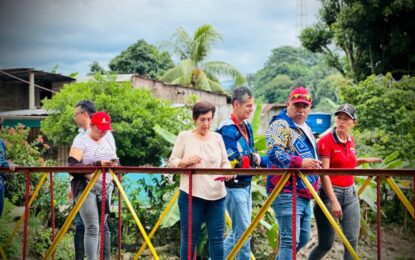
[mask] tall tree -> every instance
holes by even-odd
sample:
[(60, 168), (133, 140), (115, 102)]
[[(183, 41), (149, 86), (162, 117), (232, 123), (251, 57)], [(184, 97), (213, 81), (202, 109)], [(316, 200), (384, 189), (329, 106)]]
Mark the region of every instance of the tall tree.
[(89, 65), (90, 69), (90, 73), (88, 74), (92, 74), (91, 75), (96, 73), (105, 74), (105, 69), (101, 67), (99, 63), (96, 61), (94, 61)]
[[(406, 74), (415, 74), (415, 68), (415, 30), (413, 24), (413, 20), (415, 8), (415, 0), (377, 0), (369, 1), (359, 0), (355, 1), (349, 0), (322, 0), (318, 23), (303, 30), (299, 37), (304, 47), (314, 52), (324, 53), (329, 63), (337, 69), (344, 75), (348, 75), (357, 82), (372, 74), (385, 74), (390, 71), (397, 79)], [(341, 59), (338, 51), (336, 51), (336, 46), (344, 50), (347, 66)]]
[(246, 83), (245, 77), (235, 68), (231, 65), (220, 61), (215, 61), (205, 62), (214, 45), (217, 41), (222, 39), (221, 35), (209, 24), (205, 24), (198, 28), (194, 33), (193, 37), (190, 37), (188, 33), (181, 27), (177, 29), (170, 42), (167, 43), (174, 53), (178, 55), (181, 61), (178, 65), (166, 72), (160, 79), (167, 82), (178, 84), (188, 85), (192, 84), (195, 88), (208, 91), (219, 92), (224, 92), (223, 88), (220, 84), (219, 79), (220, 76), (229, 76), (234, 80), (236, 87)]
[(119, 55), (111, 60), (109, 66), (112, 71), (118, 73), (135, 73), (152, 78), (157, 78), (165, 73), (166, 71), (174, 66), (174, 64), (168, 52), (164, 51), (160, 51), (153, 45), (149, 44), (143, 40), (139, 40), (134, 44), (130, 46)]
[(310, 89), (313, 93), (313, 103), (317, 104), (320, 98), (324, 96), (328, 97), (332, 96), (330, 92), (324, 93), (319, 92), (319, 96), (316, 95), (321, 80), (335, 71), (325, 65), (320, 55), (315, 54), (303, 48), (297, 48), (289, 46), (283, 46), (272, 50), (271, 54), (265, 64), (264, 68), (257, 72), (254, 79), (250, 81), (253, 82), (255, 96), (261, 99), (265, 102), (274, 103), (285, 103), (289, 91), (296, 86), (301, 85)]
[(415, 77), (405, 76), (398, 81), (394, 79), (390, 73), (383, 76), (377, 76), (373, 75), (369, 77), (355, 86), (348, 86), (341, 89), (341, 99), (349, 103), (355, 104), (358, 114), (358, 123), (355, 129), (359, 134), (355, 136), (358, 139), (360, 152), (385, 156), (399, 150), (401, 159), (407, 159), (411, 167), (415, 167), (415, 158), (414, 160), (415, 148)]

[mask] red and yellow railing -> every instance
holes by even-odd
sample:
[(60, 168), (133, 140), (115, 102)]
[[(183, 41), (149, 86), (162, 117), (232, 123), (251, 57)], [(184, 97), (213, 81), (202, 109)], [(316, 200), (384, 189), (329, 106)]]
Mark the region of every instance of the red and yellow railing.
[[(155, 174), (166, 173), (189, 174), (190, 181), (193, 174), (233, 174), (242, 173), (246, 175), (282, 175), (282, 178), (268, 197), (250, 225), (227, 257), (227, 259), (233, 259), (265, 214), (288, 180), (292, 177), (294, 182), (298, 175), (311, 192), (316, 202), (320, 206), (336, 233), (354, 258), (359, 260), (359, 257), (344, 235), (341, 229), (305, 176), (310, 175), (342, 175), (369, 176), (357, 192), (359, 196), (375, 176), (377, 180), (377, 199), (378, 213), (377, 226), (378, 248), (378, 259), (381, 259), (380, 224), (380, 181), (384, 177), (410, 214), (414, 218), (414, 210), (415, 198), (411, 204), (391, 177), (404, 176), (412, 176), (415, 185), (415, 169), (353, 169), (322, 169), (318, 170), (300, 169), (188, 169), (144, 167), (20, 167), (15, 171), (25, 173), (26, 178), (25, 211), (6, 240), (0, 244), (0, 255), (2, 259), (8, 259), (3, 249), (9, 246), (19, 227), (23, 224), (23, 247), (22, 258), (26, 260), (27, 232), (29, 210), (49, 174), (50, 180), (50, 186), (52, 217), (52, 232), (51, 236), (52, 242), (43, 259), (51, 259), (58, 244), (63, 237), (93, 186), (101, 175), (104, 183), (106, 174), (111, 174), (119, 192), (119, 216), (121, 216), (122, 199), (132, 215), (144, 241), (133, 259), (138, 259), (147, 246), (155, 260), (159, 258), (151, 240), (163, 220), (177, 199), (178, 192), (177, 190), (148, 235), (129, 200), (129, 199), (120, 182), (122, 173), (142, 173)], [(70, 212), (64, 223), (55, 236), (53, 191), (53, 173), (57, 172), (63, 172), (94, 173), (93, 177)], [(30, 176), (35, 173), (42, 173), (41, 179), (30, 197)], [(121, 250), (121, 218), (119, 218), (118, 227), (118, 259), (122, 259)], [(293, 259), (296, 259), (296, 236), (293, 235)], [(104, 239), (104, 221), (101, 221), (100, 232), (102, 242)], [(293, 196), (293, 212), (295, 217), (296, 196)], [(103, 190), (102, 210), (105, 206), (105, 190)], [(293, 234), (295, 234), (296, 218), (293, 218)], [(189, 210), (192, 204), (192, 197), (189, 195)], [(100, 252), (100, 259), (103, 259), (103, 246)], [(9, 170), (0, 167), (0, 172)], [(190, 210), (188, 220), (192, 219)], [(189, 249), (188, 256), (190, 260), (191, 253)], [(191, 228), (189, 228), (189, 234), (191, 238)], [(229, 216), (226, 223), (230, 223)], [(250, 259), (254, 259), (253, 254)]]

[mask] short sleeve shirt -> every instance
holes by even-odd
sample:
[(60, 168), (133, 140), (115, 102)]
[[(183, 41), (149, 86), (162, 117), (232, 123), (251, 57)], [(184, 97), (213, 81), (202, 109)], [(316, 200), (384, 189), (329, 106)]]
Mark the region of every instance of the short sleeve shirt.
[[(330, 168), (347, 168), (354, 169), (356, 166), (356, 162), (357, 160), (355, 150), (355, 143), (352, 137), (348, 135), (346, 142), (341, 142), (336, 133), (334, 128), (332, 132), (320, 138), (318, 142), (318, 153), (321, 158), (330, 158)], [(334, 176), (329, 176), (332, 183), (332, 185), (340, 187), (348, 187), (354, 185), (354, 180), (353, 176), (347, 175), (338, 175)]]
[[(74, 140), (72, 146), (77, 148), (83, 150), (82, 162), (86, 164), (91, 164), (101, 160), (109, 160), (117, 158), (115, 142), (113, 140), (115, 139), (105, 138), (101, 138), (98, 142), (92, 139), (89, 134), (79, 134)], [(112, 179), (110, 174), (107, 174), (107, 181), (111, 181)]]

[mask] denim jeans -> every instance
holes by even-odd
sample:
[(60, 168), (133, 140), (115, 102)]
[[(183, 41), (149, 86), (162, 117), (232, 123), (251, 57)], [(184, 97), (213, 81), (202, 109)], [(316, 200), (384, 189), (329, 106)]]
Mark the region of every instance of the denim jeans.
[[(292, 193), (280, 193), (273, 203), (272, 207), (276, 215), (280, 230), (280, 246), (279, 253), (276, 258), (278, 260), (283, 260), (292, 259)], [(299, 197), (297, 197), (296, 214), (296, 248), (297, 252), (306, 245), (310, 237), (311, 221), (311, 211), (310, 200)]]
[[(340, 225), (344, 234), (354, 249), (355, 249), (356, 251), (360, 226), (360, 203), (354, 186), (347, 187), (345, 188), (333, 186), (333, 190), (342, 209), (343, 215), (340, 221)], [(318, 230), (318, 244), (310, 253), (309, 259), (321, 259), (331, 249), (335, 237), (335, 233), (331, 225), (322, 211), (320, 207), (317, 205), (313, 208)], [(329, 199), (322, 188), (320, 191), (320, 196), (326, 207), (330, 210), (331, 206)], [(345, 247), (344, 255), (344, 259), (353, 259), (348, 250)]]
[[(99, 248), (99, 239), (100, 217), (98, 211), (98, 206), (102, 205), (97, 205), (96, 194), (101, 194), (102, 188), (101, 183), (97, 182), (87, 197), (80, 209), (80, 214), (85, 227), (84, 240), (84, 247), (86, 256), (88, 260), (96, 260), (98, 256)], [(106, 196), (110, 202), (111, 198), (113, 188), (114, 188), (111, 182), (107, 187), (106, 192)], [(109, 246), (110, 240), (106, 239), (104, 249)], [(105, 215), (105, 222), (107, 220), (108, 214)], [(81, 194), (79, 194), (77, 198), (78, 200)], [(110, 233), (108, 229), (108, 238)]]
[[(85, 228), (80, 213), (78, 212), (74, 220), (75, 226), (76, 228), (74, 236), (75, 258), (77, 260), (83, 260), (85, 255), (84, 244), (84, 230)], [(105, 234), (104, 256), (105, 259), (110, 259), (110, 234), (108, 224), (109, 219), (107, 218), (104, 226)], [(98, 207), (102, 205), (97, 205)]]
[[(225, 256), (229, 255), (234, 246), (251, 223), (252, 207), (252, 202), (251, 185), (243, 188), (226, 188), (227, 192), (226, 201), (226, 208), (231, 218), (232, 222), (232, 230), (225, 239), (224, 244)], [(236, 256), (235, 259), (240, 260), (250, 260), (250, 237), (245, 243)]]
[[(225, 259), (224, 256), (223, 244), (225, 224), (225, 198), (211, 201), (192, 196), (192, 259), (193, 259), (196, 246), (201, 236), (201, 227), (203, 222), (206, 222), (207, 231), (209, 246), (209, 251), (210, 259), (215, 260), (221, 260)], [(187, 229), (188, 225), (188, 195), (186, 192), (180, 191), (178, 202), (180, 213), (181, 236), (180, 257), (183, 260), (187, 260), (188, 238), (188, 233)]]
[(5, 190), (3, 178), (0, 174), (0, 217), (1, 217), (3, 212), (4, 206)]

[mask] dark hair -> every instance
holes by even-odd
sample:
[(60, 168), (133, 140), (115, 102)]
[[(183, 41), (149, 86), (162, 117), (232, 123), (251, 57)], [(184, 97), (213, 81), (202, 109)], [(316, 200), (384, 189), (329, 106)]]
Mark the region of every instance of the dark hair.
[(88, 113), (90, 117), (96, 112), (96, 108), (94, 103), (92, 101), (88, 100), (80, 100), (75, 107), (79, 107), (81, 108), (83, 112), (87, 112)]
[(195, 103), (192, 110), (193, 114), (193, 120), (197, 120), (199, 116), (205, 114), (209, 112), (212, 112), (212, 118), (214, 117), (215, 111), (215, 106), (209, 102), (205, 101), (199, 101)]
[(252, 91), (247, 87), (238, 87), (233, 90), (232, 99), (232, 105), (234, 105), (234, 102), (237, 101), (242, 104), (243, 103), (245, 102), (244, 98), (246, 94), (248, 97), (252, 97)]

